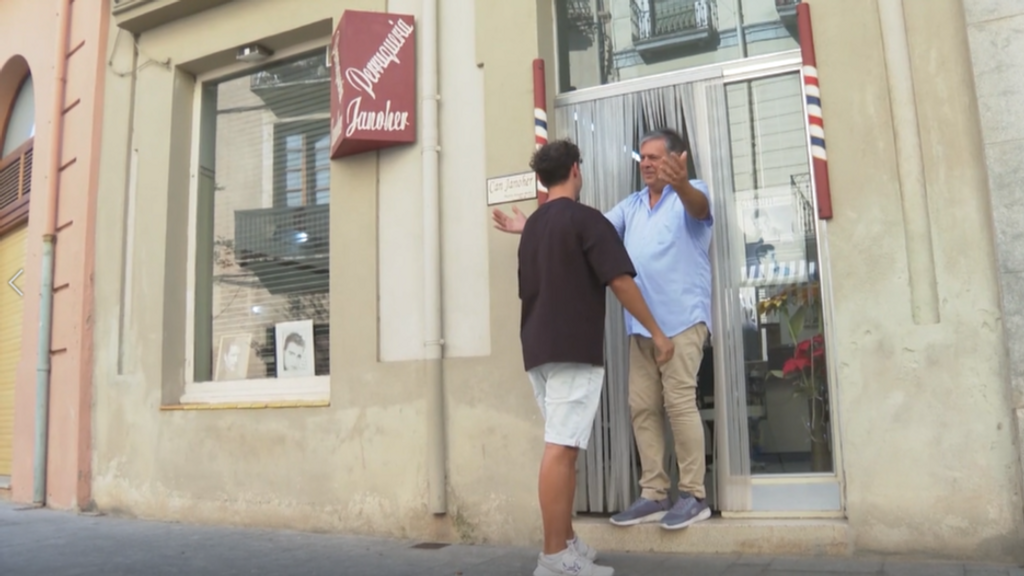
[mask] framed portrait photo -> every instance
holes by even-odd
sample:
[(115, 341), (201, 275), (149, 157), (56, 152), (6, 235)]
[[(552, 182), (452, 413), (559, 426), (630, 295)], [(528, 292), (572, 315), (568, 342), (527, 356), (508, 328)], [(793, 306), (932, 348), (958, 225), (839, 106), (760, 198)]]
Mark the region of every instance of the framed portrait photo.
[(242, 334), (232, 334), (220, 336), (215, 369), (215, 381), (243, 380), (248, 377), (248, 373), (252, 334), (246, 333)]
[(279, 323), (275, 325), (276, 357), (276, 374), (278, 378), (305, 377), (315, 376), (315, 356), (313, 320), (302, 320)]

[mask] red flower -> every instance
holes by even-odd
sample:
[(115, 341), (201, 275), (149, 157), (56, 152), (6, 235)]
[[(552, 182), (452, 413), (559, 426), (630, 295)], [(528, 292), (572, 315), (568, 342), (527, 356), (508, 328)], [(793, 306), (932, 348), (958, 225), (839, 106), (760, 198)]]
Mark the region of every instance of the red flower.
[(824, 340), (823, 335), (819, 334), (812, 338), (799, 343), (796, 348), (794, 353), (794, 357), (805, 358), (818, 358), (823, 356), (825, 351), (824, 346)]
[(783, 367), (783, 374), (787, 376), (797, 372), (801, 372), (805, 369), (811, 367), (811, 361), (809, 358), (796, 356), (786, 361)]

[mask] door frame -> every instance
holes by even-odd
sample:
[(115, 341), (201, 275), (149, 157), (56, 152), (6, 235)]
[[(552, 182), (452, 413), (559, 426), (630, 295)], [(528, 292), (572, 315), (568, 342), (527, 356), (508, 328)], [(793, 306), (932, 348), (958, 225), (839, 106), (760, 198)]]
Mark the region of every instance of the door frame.
[[(845, 518), (846, 498), (838, 382), (834, 307), (827, 221), (815, 218), (819, 273), (821, 286), (823, 334), (828, 352), (826, 368), (829, 385), (833, 467), (833, 473), (786, 474), (753, 476), (747, 472), (750, 505), (741, 511), (723, 511), (723, 517), (820, 518)], [(697, 83), (723, 85), (795, 73), (799, 75), (803, 110), (806, 119), (807, 96), (803, 76), (802, 58), (799, 49), (773, 54), (695, 67), (557, 94), (554, 99), (555, 110), (576, 104), (681, 84)], [(687, 119), (694, 127), (696, 145), (711, 150), (707, 116), (697, 113)], [(726, 326), (717, 276), (713, 273), (713, 317), (717, 326)], [(717, 473), (719, 460), (718, 437), (729, 433), (727, 422), (716, 418), (714, 453)], [(725, 367), (720, 353), (715, 356), (716, 394), (724, 388)], [(837, 506), (802, 506), (797, 502), (812, 500), (831, 502), (838, 494)], [(716, 330), (712, 336), (713, 345), (720, 351), (726, 347), (722, 330)], [(707, 93), (694, 93), (698, 110), (706, 109)], [(722, 259), (713, 242), (711, 248), (714, 269)], [(723, 477), (715, 478), (716, 495), (725, 489)], [(809, 171), (813, 171), (809, 135), (807, 141)], [(775, 510), (769, 502), (790, 502)], [(811, 178), (811, 197), (817, 202), (813, 178)], [(749, 449), (746, 462), (749, 469)]]

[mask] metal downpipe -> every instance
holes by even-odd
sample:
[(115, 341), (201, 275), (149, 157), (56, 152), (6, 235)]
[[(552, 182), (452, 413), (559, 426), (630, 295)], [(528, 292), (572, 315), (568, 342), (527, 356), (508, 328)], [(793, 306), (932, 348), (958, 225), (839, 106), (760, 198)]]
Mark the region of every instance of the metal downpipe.
[(440, 515), (447, 514), (447, 447), (445, 435), (445, 394), (443, 360), (444, 354), (442, 296), (440, 176), (439, 171), (438, 16), (438, 0), (423, 0), (421, 21), (422, 45), (421, 97), (422, 101), (422, 172), (424, 243), (424, 362), (427, 386), (427, 463), (430, 513)]
[(64, 128), (64, 106), (67, 78), (68, 48), (71, 19), (71, 0), (60, 0), (58, 33), (56, 49), (49, 154), (42, 251), (40, 282), (40, 303), (37, 356), (35, 408), (35, 435), (33, 447), (33, 503), (42, 507), (46, 502), (48, 443), (48, 425), (50, 389), (53, 298), (54, 254), (56, 235), (57, 202), (60, 173), (60, 157)]

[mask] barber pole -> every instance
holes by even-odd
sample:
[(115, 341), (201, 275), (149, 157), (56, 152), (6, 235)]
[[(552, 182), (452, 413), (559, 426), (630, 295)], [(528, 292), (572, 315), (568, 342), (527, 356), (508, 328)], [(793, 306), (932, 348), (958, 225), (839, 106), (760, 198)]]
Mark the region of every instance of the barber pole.
[(804, 1), (797, 5), (798, 27), (802, 57), (802, 70), (812, 162), (813, 185), (816, 196), (819, 219), (830, 220), (833, 215), (829, 183), (825, 137), (820, 93), (810, 16), (810, 6)]
[[(548, 131), (547, 127), (545, 71), (544, 60), (539, 58), (534, 60), (533, 65), (534, 99), (535, 108), (534, 113), (535, 145), (536, 150), (548, 143)], [(548, 197), (548, 191), (541, 183), (539, 178), (536, 179), (538, 205), (544, 204)]]

